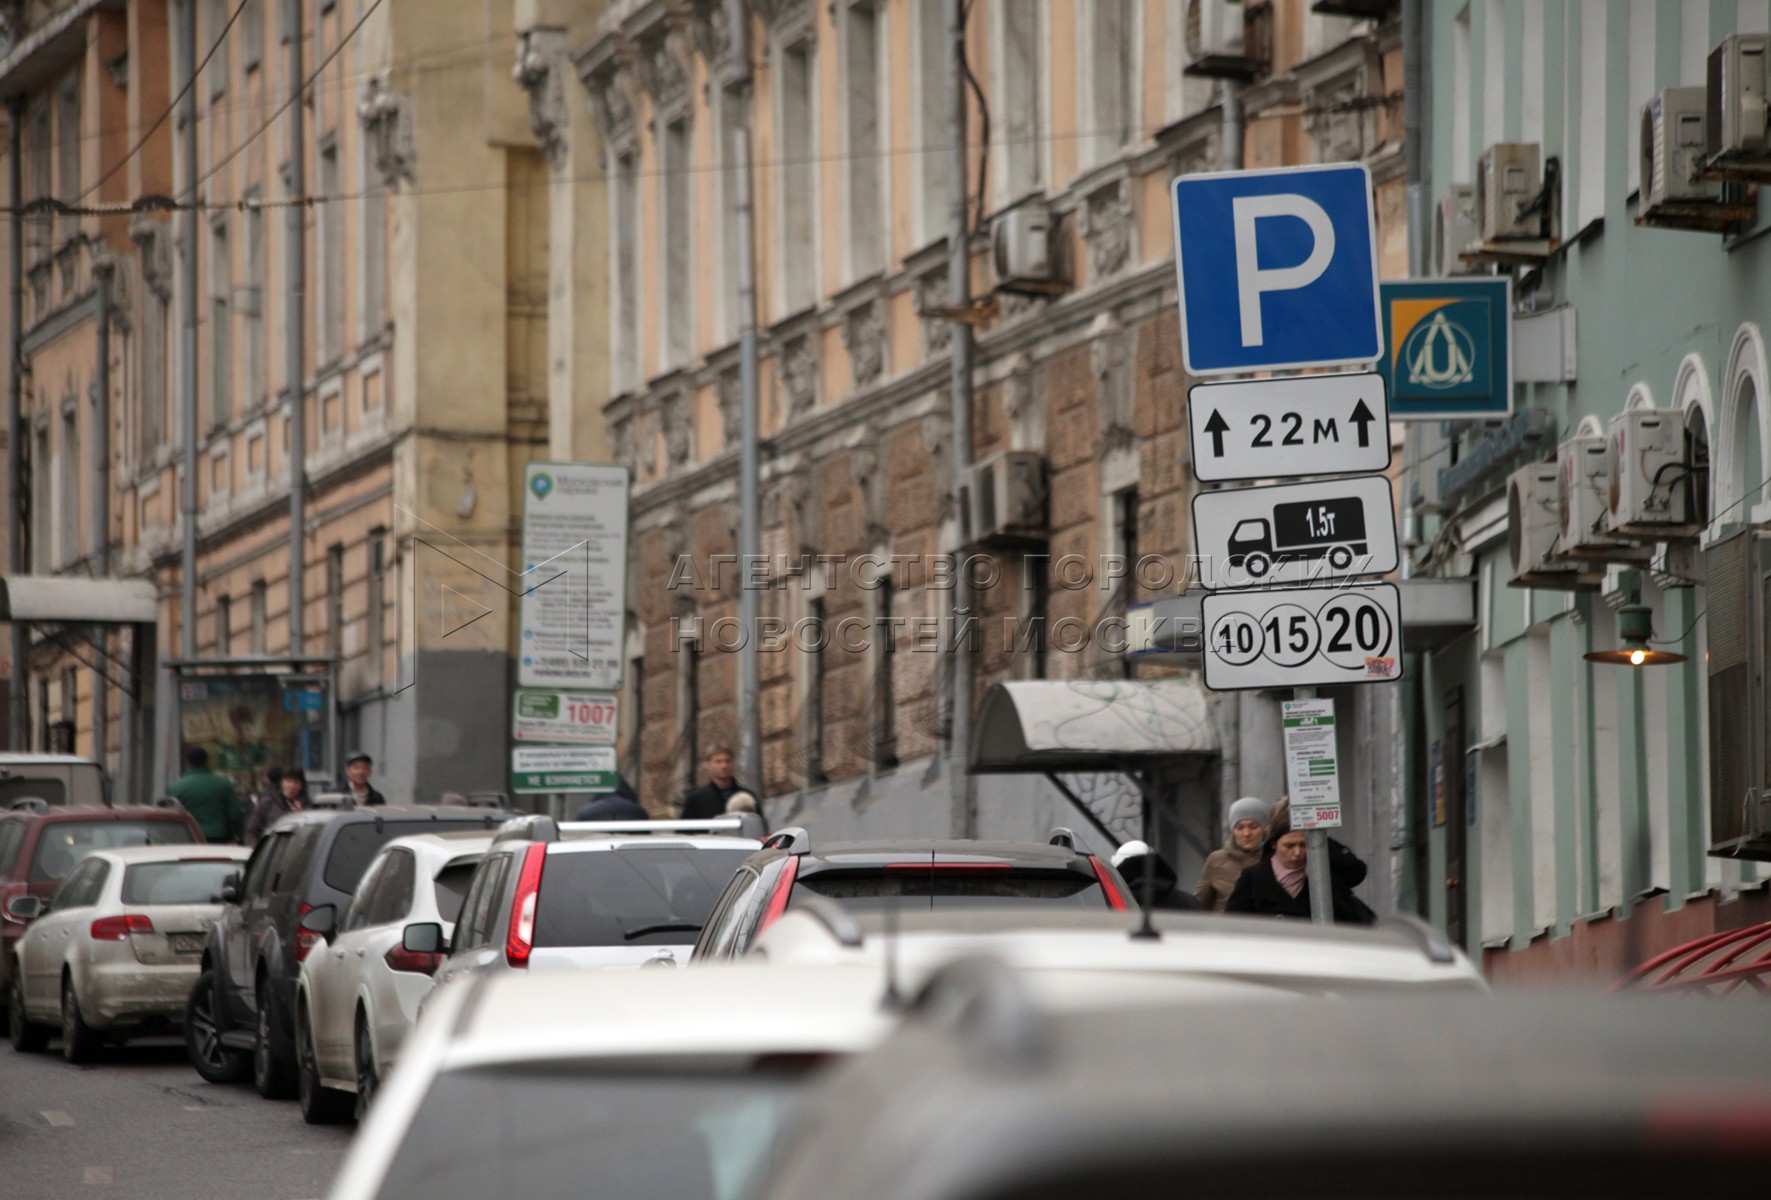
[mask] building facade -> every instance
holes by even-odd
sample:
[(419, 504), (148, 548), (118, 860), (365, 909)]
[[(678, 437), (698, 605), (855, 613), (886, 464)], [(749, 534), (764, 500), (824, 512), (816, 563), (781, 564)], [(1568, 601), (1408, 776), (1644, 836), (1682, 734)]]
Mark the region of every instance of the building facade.
[[(416, 0), (196, 0), (69, 1), (17, 5), (0, 77), (15, 124), (25, 198), (21, 364), (28, 573), (147, 577), (159, 587), (162, 659), (329, 659), (337, 686), (338, 737), (320, 771), (330, 775), (347, 747), (371, 751), (390, 799), (506, 787), (508, 723), (487, 721), (488, 701), (506, 711), (515, 627), (509, 600), (523, 464), (549, 455), (550, 409), (585, 403), (549, 375), (547, 159), (510, 76), (519, 13), (509, 0), (443, 5)], [(117, 764), (116, 688), (132, 678), (114, 634), (33, 625), (29, 653), (33, 747), (59, 743)], [(575, 344), (574, 386), (600, 389), (601, 322)], [(177, 733), (165, 675), (158, 682), (158, 774), (172, 773)], [(187, 528), (196, 529), (196, 569), (187, 591), (182, 557)], [(571, 282), (585, 303), (602, 293), (589, 271)], [(297, 475), (306, 507), (299, 530), (289, 520)], [(600, 456), (595, 425), (570, 450)], [(300, 87), (297, 99), (289, 32), (298, 25)], [(188, 79), (193, 114), (172, 107)], [(303, 441), (292, 454), (296, 405)]]
[[(1471, 581), (1477, 596), (1477, 627), (1421, 659), (1411, 687), (1408, 780), (1419, 907), (1474, 952), (1486, 949), (1494, 977), (1615, 976), (1658, 951), (1713, 930), (1766, 919), (1763, 866), (1709, 853), (1723, 838), (1712, 818), (1727, 790), (1737, 818), (1753, 733), (1711, 735), (1750, 725), (1748, 673), (1763, 673), (1763, 644), (1739, 641), (1743, 581), (1721, 574), (1716, 550), (1764, 520), (1766, 321), (1771, 311), (1771, 215), (1753, 199), (1708, 230), (1672, 226), (1662, 202), (1652, 154), (1643, 150), (1645, 111), (1665, 88), (1705, 88), (1710, 52), (1731, 34), (1767, 30), (1765, 3), (1579, 3), (1428, 5), (1429, 186), (1436, 197), (1477, 181), (1480, 155), (1496, 144), (1526, 145), (1560, 226), (1554, 243), (1485, 270), (1512, 273), (1517, 321), (1551, 321), (1569, 337), (1556, 371), (1520, 370), (1513, 417), (1504, 423), (1415, 426), (1408, 441), (1417, 569)], [(1604, 548), (1582, 564), (1568, 557), (1593, 531), (1564, 527), (1536, 587), (1512, 586), (1520, 553), (1531, 558), (1530, 507), (1508, 514), (1508, 473), (1570, 455), (1573, 438), (1616, 442), (1627, 410), (1671, 429), (1678, 467), (1661, 479), (1688, 508), (1688, 528), (1664, 542)], [(1681, 664), (1631, 666), (1587, 661), (1586, 654), (1618, 647), (1625, 605), (1649, 608), (1658, 649), (1687, 656)], [(1440, 270), (1467, 270), (1466, 260), (1441, 255)], [(1569, 510), (1549, 487), (1551, 520)]]

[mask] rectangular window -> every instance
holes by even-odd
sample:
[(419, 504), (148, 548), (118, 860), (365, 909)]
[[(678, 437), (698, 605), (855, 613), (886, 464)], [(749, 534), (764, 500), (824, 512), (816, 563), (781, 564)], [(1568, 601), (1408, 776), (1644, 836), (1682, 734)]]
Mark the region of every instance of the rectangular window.
[(812, 635), (811, 648), (806, 651), (806, 678), (801, 725), (803, 772), (806, 784), (822, 783), (826, 779), (823, 756), (825, 723), (824, 708), (827, 657), (826, 652), (826, 603), (821, 597), (808, 601), (808, 627)]
[[(321, 203), (318, 207), (319, 275), (319, 341), (321, 362), (332, 362), (342, 350), (344, 245), (342, 214), (338, 203)], [(319, 195), (333, 197), (341, 195), (341, 186), (338, 149), (335, 137), (330, 137), (322, 144), (319, 155)]]
[(215, 621), (215, 650), (217, 655), (225, 658), (231, 654), (232, 644), (232, 628), (231, 599), (223, 594), (217, 598)]
[[(253, 583), (250, 595), (251, 654), (263, 655), (267, 653), (268, 627), (267, 608), (268, 603), (267, 586), (264, 580), (258, 580)], [(291, 653), (300, 653), (300, 648), (292, 648)]]
[(216, 221), (210, 228), (210, 294), (211, 320), (209, 417), (211, 431), (224, 428), (233, 412), (232, 387), (232, 266), (226, 218)]
[[(1653, 0), (1631, 0), (1628, 25), (1629, 79), (1629, 106), (1626, 112), (1625, 129), (1635, 130), (1638, 126), (1642, 112), (1652, 98), (1655, 84), (1656, 56), (1656, 5)], [(1640, 174), (1641, 156), (1638, 152), (1625, 155), (1629, 176), (1628, 188), (1635, 192), (1641, 185)]]
[(262, 62), (264, 46), (264, 0), (244, 0), (238, 23), (239, 37), (242, 49), (242, 65), (244, 70), (251, 71), (257, 68)]
[(365, 140), (362, 165), (363, 193), (361, 210), (363, 283), (362, 288), (362, 340), (371, 340), (382, 332), (386, 319), (387, 293), (387, 239), (388, 197), (387, 186), (376, 165), (374, 152)]
[(627, 663), (625, 682), (626, 693), (621, 719), (627, 730), (625, 760), (623, 766), (624, 774), (637, 790), (643, 786), (644, 741), (646, 722), (644, 691), (645, 660), (643, 653), (632, 656)]
[(62, 411), (60, 455), (57, 464), (57, 485), (59, 493), (57, 508), (57, 534), (60, 564), (66, 566), (74, 562), (81, 553), (80, 496), (80, 442), (76, 411), (71, 404)]
[(914, 152), (920, 181), (918, 210), (921, 244), (933, 243), (945, 234), (948, 222), (948, 167), (950, 153), (947, 136), (946, 62), (948, 55), (947, 34), (944, 26), (945, 0), (917, 0), (915, 12), (917, 23), (917, 98)]
[(141, 291), (140, 386), (139, 456), (144, 463), (152, 459), (164, 445), (165, 435), (167, 301), (150, 287), (143, 287)]
[(817, 304), (816, 247), (815, 224), (817, 218), (815, 164), (815, 51), (811, 42), (801, 42), (781, 50), (781, 211), (782, 215), (781, 268), (784, 285), (782, 317), (805, 310)]
[(743, 96), (723, 91), (718, 98), (718, 115), (720, 135), (716, 156), (725, 168), (720, 174), (720, 264), (721, 270), (720, 337), (722, 342), (734, 341), (739, 335), (744, 317), (740, 304), (740, 255), (743, 249), (743, 231), (740, 224), (735, 138), (744, 127), (745, 103)]
[(1465, 7), (1456, 17), (1453, 28), (1453, 96), (1451, 114), (1452, 124), (1452, 182), (1468, 183), (1473, 181), (1476, 151), (1473, 147), (1472, 128), (1473, 118), (1470, 101), (1472, 63), (1471, 58), (1471, 34), (1469, 9)]
[(1137, 121), (1136, 94), (1139, 40), (1136, 29), (1134, 0), (1089, 0), (1084, 12), (1087, 61), (1090, 65), (1085, 92), (1081, 142), (1086, 166), (1111, 161), (1132, 138)]
[[(81, 75), (77, 71), (65, 76), (57, 93), (56, 131), (57, 191), (60, 199), (71, 205), (79, 200), (82, 186), (81, 169)], [(59, 233), (63, 241), (79, 233), (80, 217), (65, 214), (60, 219)]]
[(1580, 31), (1580, 77), (1578, 121), (1579, 186), (1576, 228), (1570, 234), (1604, 216), (1605, 207), (1608, 52), (1610, 7), (1605, 0), (1581, 0), (1579, 11)]
[(878, 607), (874, 641), (875, 670), (874, 685), (874, 709), (876, 720), (874, 761), (879, 767), (895, 766), (898, 760), (897, 749), (894, 675), (895, 667), (894, 581), (890, 575), (881, 575), (875, 594)]
[(262, 196), (255, 191), (248, 198), (249, 203), (243, 215), (245, 227), (245, 282), (236, 292), (236, 307), (240, 315), (246, 373), (244, 407), (251, 410), (265, 402), (267, 387), (268, 333), (264, 317), (264, 295), (266, 276), (265, 218), (263, 209), (251, 205)]
[(997, 119), (1000, 123), (1000, 133), (993, 132), (992, 140), (999, 143), (1001, 168), (996, 172), (999, 208), (1041, 189), (1042, 175), (1041, 105), (1042, 99), (1040, 51), (1043, 22), (1043, 3), (995, 6), (1000, 42), (1001, 67), (998, 77)]
[(880, 13), (873, 0), (857, 0), (845, 9), (843, 93), (846, 144), (849, 277), (856, 280), (879, 271), (884, 266), (885, 236), (882, 195), (883, 161), (881, 150), (880, 59)]
[(49, 573), (53, 568), (50, 537), (52, 528), (51, 513), (54, 466), (49, 427), (45, 424), (36, 430), (31, 465), (32, 476), (31, 499), (32, 508), (30, 557), (38, 573)]
[(640, 286), (638, 258), (639, 224), (639, 185), (637, 157), (629, 152), (618, 157), (616, 164), (613, 233), (618, 291), (615, 315), (615, 345), (616, 387), (619, 392), (631, 391), (638, 386), (640, 371)]
[(693, 354), (693, 315), (696, 292), (692, 275), (693, 246), (691, 148), (688, 122), (675, 120), (666, 127), (663, 140), (663, 214), (665, 271), (665, 321), (668, 344), (668, 365), (673, 368), (686, 364)]
[[(52, 154), (54, 143), (51, 108), (48, 95), (39, 95), (31, 101), (27, 116), (27, 200), (49, 198), (52, 194)], [(29, 251), (28, 262), (33, 262), (47, 254), (50, 248), (53, 218), (47, 215), (35, 215), (25, 219)]]
[(326, 626), (328, 653), (336, 659), (342, 659), (344, 650), (344, 547), (340, 544), (335, 544), (328, 549), (326, 568)]
[(199, 56), (209, 53), (214, 48), (205, 71), (209, 94), (213, 98), (224, 93), (228, 83), (228, 67), (229, 63), (227, 38), (222, 35), (235, 6), (227, 0), (205, 0), (200, 27), (197, 36)]
[(385, 631), (386, 529), (376, 528), (371, 531), (369, 539), (369, 558), (367, 622), (367, 664), (366, 679), (370, 687), (380, 687), (385, 677)]

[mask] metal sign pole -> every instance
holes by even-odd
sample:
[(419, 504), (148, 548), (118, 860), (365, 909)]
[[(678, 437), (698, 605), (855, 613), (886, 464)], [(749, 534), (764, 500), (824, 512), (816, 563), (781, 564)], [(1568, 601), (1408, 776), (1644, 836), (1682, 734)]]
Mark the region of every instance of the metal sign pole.
[[(1331, 880), (1328, 858), (1328, 836), (1323, 828), (1313, 828), (1306, 831), (1307, 879), (1310, 895), (1312, 924), (1333, 924)], [(1315, 687), (1300, 687), (1294, 690), (1294, 698), (1301, 700), (1316, 699), (1317, 692)]]

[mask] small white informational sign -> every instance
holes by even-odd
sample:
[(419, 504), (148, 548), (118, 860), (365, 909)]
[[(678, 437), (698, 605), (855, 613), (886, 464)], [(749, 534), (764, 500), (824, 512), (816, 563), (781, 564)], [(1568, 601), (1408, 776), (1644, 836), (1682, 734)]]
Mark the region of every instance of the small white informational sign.
[(1211, 690), (1252, 690), (1394, 681), (1402, 677), (1400, 593), (1394, 584), (1377, 584), (1209, 593), (1201, 602), (1205, 633), (1204, 681)]
[(1372, 372), (1265, 379), (1195, 385), (1188, 391), (1192, 458), (1195, 477), (1204, 482), (1277, 479), (1288, 476), (1366, 473), (1386, 471), (1392, 459), (1387, 392), (1382, 374)]
[(1337, 828), (1342, 825), (1335, 734), (1334, 702), (1330, 699), (1290, 700), (1282, 704), (1283, 731), (1292, 829)]
[(612, 792), (619, 782), (616, 749), (612, 747), (518, 747), (512, 751), (512, 792), (519, 794), (597, 792)]
[(577, 692), (536, 689), (518, 689), (513, 700), (513, 739), (517, 741), (580, 745), (616, 745), (618, 730), (618, 695), (611, 693)]
[(608, 690), (620, 687), (625, 616), (629, 477), (625, 467), (582, 463), (531, 463), (525, 471), (522, 551), (520, 652), (518, 684), (523, 687)]
[(1211, 590), (1323, 582), (1366, 575), (1384, 575), (1398, 569), (1399, 551), (1392, 486), (1387, 476), (1377, 475), (1292, 484), (1198, 492), (1192, 504), (1200, 587)]

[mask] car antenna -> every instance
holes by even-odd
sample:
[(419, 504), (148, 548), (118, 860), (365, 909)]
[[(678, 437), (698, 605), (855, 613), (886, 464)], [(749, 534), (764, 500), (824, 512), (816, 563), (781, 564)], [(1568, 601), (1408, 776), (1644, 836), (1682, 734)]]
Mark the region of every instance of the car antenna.
[(882, 1002), (887, 1009), (901, 1009), (904, 1005), (904, 999), (898, 985), (898, 896), (887, 894), (884, 915), (884, 958), (885, 990)]

